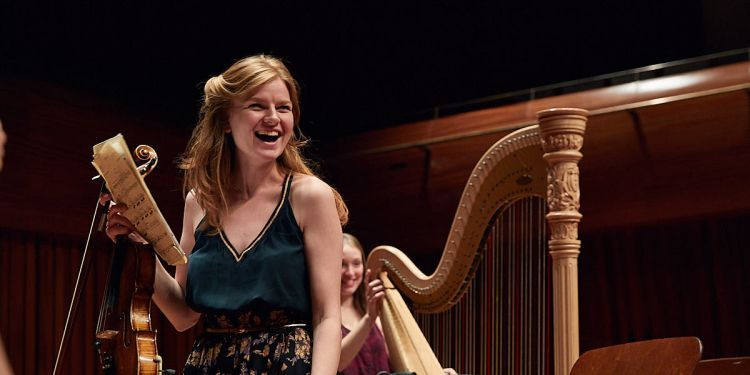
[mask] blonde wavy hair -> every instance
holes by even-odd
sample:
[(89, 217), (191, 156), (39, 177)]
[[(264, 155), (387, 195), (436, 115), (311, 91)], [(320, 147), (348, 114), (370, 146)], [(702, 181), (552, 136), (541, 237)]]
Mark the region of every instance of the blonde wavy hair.
[[(201, 228), (213, 228), (217, 231), (221, 227), (223, 214), (228, 210), (227, 196), (235, 154), (234, 144), (231, 137), (224, 130), (228, 120), (228, 111), (234, 99), (244, 99), (253, 95), (259, 87), (279, 77), (283, 81), (289, 91), (294, 119), (294, 131), (282, 154), (276, 161), (282, 171), (315, 176), (310, 166), (310, 162), (300, 154), (307, 141), (299, 129), (300, 110), (299, 101), (299, 85), (280, 59), (266, 55), (255, 55), (237, 61), (223, 73), (208, 80), (204, 87), (204, 95), (197, 124), (193, 131), (185, 152), (180, 158), (177, 165), (184, 171), (183, 194), (193, 192), (199, 205), (205, 210), (206, 215)], [(339, 193), (333, 189), (340, 222), (343, 226), (348, 220), (348, 210)]]

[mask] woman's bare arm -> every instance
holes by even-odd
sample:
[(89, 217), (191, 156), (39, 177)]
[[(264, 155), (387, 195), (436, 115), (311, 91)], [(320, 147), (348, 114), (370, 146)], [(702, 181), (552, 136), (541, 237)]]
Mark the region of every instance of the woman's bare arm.
[(301, 176), (294, 184), (292, 198), (293, 209), (302, 229), (310, 278), (313, 336), (312, 375), (335, 374), (339, 360), (341, 343), (340, 292), (340, 271), (343, 248), (343, 237), (332, 191), (329, 186), (313, 176)]

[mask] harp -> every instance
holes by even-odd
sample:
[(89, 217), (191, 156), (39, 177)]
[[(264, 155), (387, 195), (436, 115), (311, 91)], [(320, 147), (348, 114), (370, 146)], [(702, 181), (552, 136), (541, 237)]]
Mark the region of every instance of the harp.
[(382, 280), (386, 290), (380, 314), (393, 370), (421, 374), (442, 374), (442, 367), (454, 367), (459, 373), (482, 374), (520, 373), (527, 374), (568, 374), (579, 354), (578, 334), (577, 258), (579, 253), (578, 226), (580, 219), (578, 166), (588, 112), (582, 109), (562, 108), (542, 111), (537, 114), (538, 124), (515, 131), (494, 144), (477, 163), (463, 192), (438, 266), (431, 275), (425, 275), (401, 250), (387, 246), (376, 247), (368, 257), (368, 267)]

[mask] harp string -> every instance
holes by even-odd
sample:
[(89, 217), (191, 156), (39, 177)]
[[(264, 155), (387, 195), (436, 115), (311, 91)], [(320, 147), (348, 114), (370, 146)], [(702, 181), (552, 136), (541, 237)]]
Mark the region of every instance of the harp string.
[(548, 259), (546, 240), (546, 202), (540, 197), (527, 197), (515, 202), (502, 211), (488, 229), (483, 248), (483, 257), (467, 292), (457, 304), (445, 312), (434, 314), (415, 314), (416, 319), (439, 360), (444, 366), (455, 368), (459, 373), (474, 374), (552, 374), (551, 307), (551, 264)]

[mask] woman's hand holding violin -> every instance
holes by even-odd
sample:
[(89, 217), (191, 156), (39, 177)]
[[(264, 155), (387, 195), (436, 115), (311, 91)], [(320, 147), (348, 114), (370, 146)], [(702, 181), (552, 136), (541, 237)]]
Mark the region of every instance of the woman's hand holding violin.
[(99, 203), (103, 205), (108, 204), (110, 205), (107, 214), (106, 229), (105, 231), (107, 236), (114, 242), (116, 241), (116, 237), (120, 235), (127, 236), (131, 241), (135, 242), (146, 243), (146, 241), (136, 232), (135, 227), (130, 220), (121, 214), (128, 210), (128, 206), (122, 203), (117, 204), (113, 201), (110, 194), (105, 193), (100, 195), (99, 199)]

